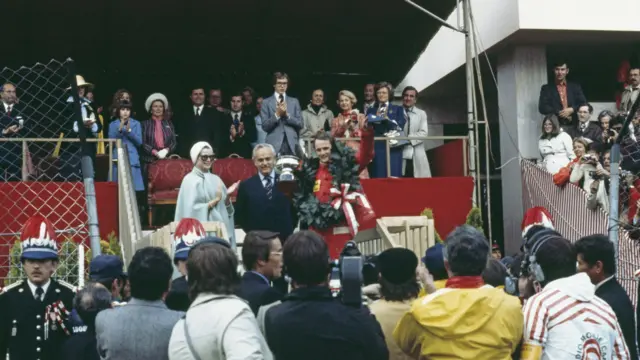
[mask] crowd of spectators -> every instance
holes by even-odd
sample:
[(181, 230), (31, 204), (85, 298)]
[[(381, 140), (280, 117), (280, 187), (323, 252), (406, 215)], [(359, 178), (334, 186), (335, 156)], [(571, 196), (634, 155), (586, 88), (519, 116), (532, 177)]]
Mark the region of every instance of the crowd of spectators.
[[(603, 110), (593, 119), (593, 106), (589, 104), (579, 84), (567, 80), (569, 73), (569, 65), (562, 60), (554, 64), (554, 82), (542, 86), (538, 106), (540, 113), (544, 115), (541, 126), (541, 133), (538, 143), (541, 159), (540, 165), (553, 175), (555, 184), (562, 186), (569, 183), (579, 186), (586, 192), (588, 200), (587, 206), (591, 209), (601, 209), (609, 213), (609, 187), (611, 156), (610, 152), (612, 145), (616, 142), (640, 92), (640, 65), (632, 64), (628, 70), (627, 85), (622, 93), (621, 98), (614, 108)], [(621, 183), (620, 220), (623, 224), (635, 225), (639, 200), (636, 175), (640, 169), (637, 165), (640, 158), (638, 142), (640, 131), (640, 112), (633, 114), (627, 132), (620, 141), (622, 158), (621, 165)]]

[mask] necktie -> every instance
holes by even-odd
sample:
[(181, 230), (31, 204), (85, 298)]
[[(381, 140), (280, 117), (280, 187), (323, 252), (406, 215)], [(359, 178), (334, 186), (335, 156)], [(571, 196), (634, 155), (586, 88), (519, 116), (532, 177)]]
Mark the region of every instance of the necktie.
[(284, 102), (284, 98), (283, 94), (280, 94), (279, 97), (279, 101), (280, 103)]
[(43, 297), (44, 291), (42, 287), (38, 286), (36, 289), (35, 294), (35, 299), (41, 301), (43, 301)]
[(12, 106), (13, 105), (8, 105), (7, 110), (7, 115), (10, 116), (11, 116)]
[(271, 176), (265, 176), (265, 180), (264, 178), (265, 184), (265, 188), (267, 197), (271, 200), (272, 198), (273, 182), (272, 184)]
[(198, 116), (200, 116), (200, 108), (198, 107), (196, 107), (196, 111), (195, 115)]
[(234, 125), (237, 127), (239, 124), (239, 115), (236, 113), (234, 117)]

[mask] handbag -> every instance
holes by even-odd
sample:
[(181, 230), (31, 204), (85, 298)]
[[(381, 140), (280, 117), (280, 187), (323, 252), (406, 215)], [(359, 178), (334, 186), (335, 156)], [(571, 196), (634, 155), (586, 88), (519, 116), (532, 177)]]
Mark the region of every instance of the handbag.
[[(409, 140), (405, 139), (399, 139), (397, 140), (392, 139), (388, 140), (390, 148), (394, 148), (403, 147), (410, 143)], [(386, 138), (387, 137), (391, 138), (400, 137), (407, 137), (403, 129), (396, 129), (396, 130), (392, 130), (384, 134)]]
[(570, 177), (571, 173), (571, 169), (568, 167), (562, 167), (557, 173), (553, 175), (553, 180), (554, 184), (558, 186), (562, 186), (569, 182)]

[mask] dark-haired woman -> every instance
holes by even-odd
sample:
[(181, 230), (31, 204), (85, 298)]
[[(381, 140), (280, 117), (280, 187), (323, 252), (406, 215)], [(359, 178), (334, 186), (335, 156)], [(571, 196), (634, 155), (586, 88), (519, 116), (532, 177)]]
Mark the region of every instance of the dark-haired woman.
[(561, 130), (558, 119), (556, 115), (546, 115), (542, 123), (542, 133), (539, 140), (539, 149), (542, 159), (542, 163), (548, 172), (555, 174), (562, 168), (568, 165), (571, 160), (575, 158), (571, 137), (565, 132)]
[[(118, 118), (110, 123), (109, 130), (109, 138), (114, 139), (120, 139), (127, 150), (133, 182), (133, 186), (136, 192), (144, 192), (144, 187), (138, 150), (142, 145), (142, 131), (140, 123), (131, 117), (131, 103), (127, 101), (122, 101), (117, 108)], [(117, 162), (114, 166), (114, 181), (118, 182)], [(113, 153), (113, 159), (117, 160), (118, 149), (114, 148)]]

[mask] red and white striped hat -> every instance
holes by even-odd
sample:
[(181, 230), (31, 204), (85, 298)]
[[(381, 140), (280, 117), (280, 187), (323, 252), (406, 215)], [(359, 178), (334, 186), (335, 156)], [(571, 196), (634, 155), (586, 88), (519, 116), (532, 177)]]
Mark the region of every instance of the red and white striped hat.
[(541, 226), (555, 231), (552, 217), (546, 208), (539, 206), (528, 209), (525, 213), (522, 222), (522, 236), (524, 237), (530, 228), (534, 226)]

